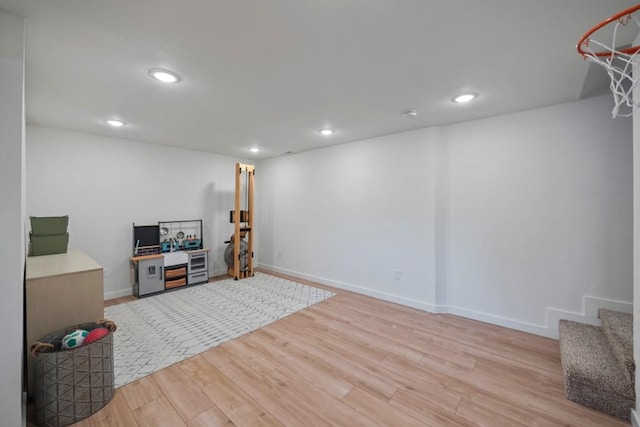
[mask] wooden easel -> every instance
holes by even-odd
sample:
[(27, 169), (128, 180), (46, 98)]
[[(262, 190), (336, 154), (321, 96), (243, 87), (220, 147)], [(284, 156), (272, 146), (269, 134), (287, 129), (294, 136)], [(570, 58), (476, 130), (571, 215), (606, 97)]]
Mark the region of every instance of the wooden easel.
[[(233, 268), (228, 268), (228, 274), (236, 280), (254, 276), (252, 261), (253, 257), (253, 194), (255, 170), (254, 165), (249, 165), (236, 163), (235, 196), (235, 210), (231, 211), (230, 220), (234, 225), (233, 245)], [(240, 240), (247, 237), (246, 269), (241, 269)], [(241, 202), (246, 196), (246, 210), (241, 210)], [(243, 173), (245, 187), (243, 192)]]

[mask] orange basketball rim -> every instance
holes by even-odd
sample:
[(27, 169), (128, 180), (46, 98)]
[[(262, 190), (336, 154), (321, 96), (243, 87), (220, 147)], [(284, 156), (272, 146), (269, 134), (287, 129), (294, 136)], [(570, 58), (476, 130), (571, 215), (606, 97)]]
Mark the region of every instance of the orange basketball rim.
[(619, 13), (608, 18), (593, 27), (584, 34), (576, 46), (577, 50), (583, 57), (593, 55), (600, 57), (610, 56), (620, 54), (632, 55), (636, 53), (640, 50), (640, 45), (618, 49), (611, 45), (611, 50), (607, 50), (596, 52), (583, 50), (588, 47), (592, 35), (602, 28), (614, 22), (619, 23), (616, 25), (626, 25), (631, 19), (631, 15), (635, 12), (640, 9), (640, 5), (636, 5), (620, 12)]

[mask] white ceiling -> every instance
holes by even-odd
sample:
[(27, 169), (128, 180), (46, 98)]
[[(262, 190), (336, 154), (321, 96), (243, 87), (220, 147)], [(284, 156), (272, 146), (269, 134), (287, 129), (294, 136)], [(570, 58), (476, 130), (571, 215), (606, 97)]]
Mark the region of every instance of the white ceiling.
[[(581, 35), (600, 21), (635, 4), (630, 1), (604, 0), (106, 0), (0, 0), (0, 8), (27, 18), (26, 47), (26, 107), (28, 123), (249, 158), (265, 158), (422, 127), (437, 126), (576, 100), (589, 95), (603, 84), (605, 73), (579, 57), (574, 48)], [(164, 85), (148, 77), (148, 69), (162, 67), (177, 71), (183, 78), (180, 84)], [(467, 91), (479, 92), (479, 99), (465, 106), (451, 103), (452, 96)], [(108, 127), (102, 120), (116, 117), (129, 123), (119, 130)], [(326, 125), (337, 130), (331, 138), (322, 136), (317, 131)], [(417, 119), (407, 119), (401, 114), (411, 107), (419, 110)], [(254, 145), (262, 149), (257, 155), (247, 152)], [(631, 43), (636, 34), (625, 35), (624, 43)]]

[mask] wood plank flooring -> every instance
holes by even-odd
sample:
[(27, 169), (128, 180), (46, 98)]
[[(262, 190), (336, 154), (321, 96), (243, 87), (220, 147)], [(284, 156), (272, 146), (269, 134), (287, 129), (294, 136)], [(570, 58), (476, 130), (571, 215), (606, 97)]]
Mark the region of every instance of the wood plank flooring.
[(283, 277), (334, 291), (336, 296), (274, 323), (118, 389), (113, 400), (99, 412), (74, 425), (80, 427), (118, 426), (124, 427), (161, 426), (337, 426), (629, 426), (625, 422), (578, 405), (564, 398), (558, 341), (450, 315), (432, 314), (287, 276)]

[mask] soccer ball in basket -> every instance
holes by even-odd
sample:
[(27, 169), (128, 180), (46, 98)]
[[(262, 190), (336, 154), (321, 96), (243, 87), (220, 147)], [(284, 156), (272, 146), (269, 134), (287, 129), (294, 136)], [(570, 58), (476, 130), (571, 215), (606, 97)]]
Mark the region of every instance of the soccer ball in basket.
[(77, 329), (77, 330), (73, 332), (68, 334), (63, 338), (62, 343), (62, 349), (70, 349), (78, 347), (82, 345), (86, 336), (87, 336), (89, 332), (81, 329)]

